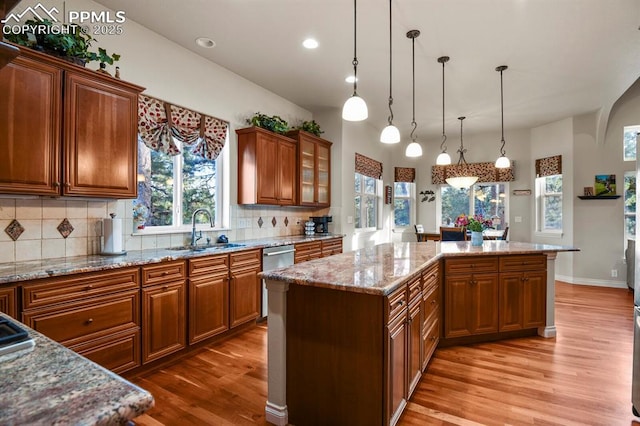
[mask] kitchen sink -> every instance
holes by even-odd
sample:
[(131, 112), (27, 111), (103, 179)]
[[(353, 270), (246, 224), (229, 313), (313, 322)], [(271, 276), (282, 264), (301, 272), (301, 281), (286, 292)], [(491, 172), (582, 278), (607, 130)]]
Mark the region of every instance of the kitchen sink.
[(167, 250), (176, 251), (210, 251), (226, 249), (231, 248), (244, 247), (246, 244), (232, 243), (213, 243), (208, 245), (188, 246), (184, 246), (172, 247)]

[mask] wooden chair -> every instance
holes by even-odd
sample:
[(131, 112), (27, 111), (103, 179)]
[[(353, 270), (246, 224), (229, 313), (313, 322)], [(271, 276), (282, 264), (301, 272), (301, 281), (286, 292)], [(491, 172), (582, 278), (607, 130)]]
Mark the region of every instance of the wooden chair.
[(440, 226), (440, 241), (467, 241), (466, 229), (462, 227), (444, 227)]
[(416, 234), (417, 241), (420, 242), (426, 241), (426, 236), (424, 233), (424, 228), (422, 224), (415, 224), (414, 226)]
[(414, 225), (416, 234), (417, 233), (424, 233), (424, 228), (422, 224), (418, 224)]
[(507, 240), (508, 230), (509, 230), (509, 226), (506, 226), (503, 233), (501, 237), (497, 238), (499, 240)]

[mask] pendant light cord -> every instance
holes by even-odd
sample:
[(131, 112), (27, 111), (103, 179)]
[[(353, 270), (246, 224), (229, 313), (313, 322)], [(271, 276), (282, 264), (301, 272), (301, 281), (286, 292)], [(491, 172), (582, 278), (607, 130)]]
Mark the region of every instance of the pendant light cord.
[(502, 157), (506, 157), (506, 152), (504, 148), (505, 147), (504, 130), (504, 116), (503, 93), (503, 70), (507, 68), (505, 66), (504, 68), (500, 68), (500, 75), (501, 97), (501, 145), (500, 152)]
[(388, 121), (389, 125), (392, 125), (393, 119), (394, 117), (392, 109), (393, 100), (392, 93), (392, 0), (389, 0), (389, 61), (389, 94), (388, 105), (390, 116), (389, 114)]
[(449, 59), (445, 57), (442, 57), (442, 71), (442, 139), (443, 137), (440, 147), (441, 150), (444, 154), (446, 151), (445, 143), (447, 139), (445, 132), (445, 62)]
[(357, 67), (358, 63), (357, 54), (357, 0), (354, 0), (354, 57), (352, 62), (354, 69), (354, 91), (353, 95), (356, 96), (357, 94)]
[(413, 128), (410, 135), (412, 142), (415, 142), (416, 136), (415, 138), (414, 133), (417, 127), (417, 124), (415, 120), (415, 36), (412, 39), (412, 120), (411, 124)]

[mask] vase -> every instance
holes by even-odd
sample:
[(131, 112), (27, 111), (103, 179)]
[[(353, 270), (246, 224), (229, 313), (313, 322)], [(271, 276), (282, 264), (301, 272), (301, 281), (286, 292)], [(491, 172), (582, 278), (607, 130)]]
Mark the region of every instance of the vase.
[(471, 234), (471, 245), (474, 246), (482, 246), (483, 244), (483, 235), (481, 231), (472, 231)]

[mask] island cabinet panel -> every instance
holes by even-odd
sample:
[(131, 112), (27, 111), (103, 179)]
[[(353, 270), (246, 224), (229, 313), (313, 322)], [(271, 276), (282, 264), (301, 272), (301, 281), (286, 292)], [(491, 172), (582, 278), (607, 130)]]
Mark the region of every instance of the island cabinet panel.
[(189, 302), (188, 306), (189, 318), (189, 343), (192, 344), (224, 332), (229, 329), (229, 275), (228, 268), (229, 258), (227, 254), (191, 259), (189, 261)]
[[(385, 311), (386, 297), (307, 286), (291, 285), (287, 294), (287, 365), (286, 369), (287, 403), (290, 424), (319, 425), (381, 425), (389, 416), (382, 395), (389, 395), (384, 389), (388, 386), (387, 365), (384, 354), (389, 352)], [(401, 356), (406, 350), (406, 338), (400, 329), (401, 340), (394, 340), (394, 346)], [(400, 319), (400, 328), (405, 323)]]
[(0, 312), (4, 313), (18, 320), (17, 311), (17, 294), (15, 286), (10, 286), (8, 287), (0, 287)]
[(140, 288), (139, 281), (140, 273), (138, 268), (123, 268), (115, 270), (78, 274), (72, 276), (49, 278), (25, 282), (22, 286), (22, 321), (29, 326), (107, 368), (120, 373), (139, 366), (141, 361), (140, 352)]
[(259, 316), (261, 291), (260, 282), (258, 275), (261, 271), (261, 249), (247, 250), (230, 254), (230, 275), (229, 294), (230, 316), (230, 327), (232, 328), (255, 319)]
[[(498, 299), (499, 295), (498, 266), (497, 258), (482, 259), (472, 258), (464, 258), (462, 259), (445, 259), (445, 308), (444, 331), (445, 338), (461, 337), (487, 333), (494, 333), (498, 331)], [(493, 273), (475, 271), (493, 271)]]
[(384, 424), (396, 424), (400, 417), (407, 403), (408, 377), (408, 336), (406, 316), (407, 310), (405, 306), (401, 314), (390, 323), (387, 327), (387, 362), (386, 369), (387, 375), (386, 398), (386, 410), (387, 416)]
[(296, 205), (296, 173), (297, 151), (296, 140), (256, 127), (236, 130), (238, 138), (238, 204)]
[(424, 372), (438, 344), (440, 336), (440, 326), (442, 322), (440, 318), (442, 301), (440, 266), (440, 262), (436, 262), (427, 268), (422, 274), (422, 338), (421, 367)]
[[(186, 269), (185, 260), (180, 260), (142, 267), (143, 282), (142, 293), (142, 359), (144, 364), (180, 350), (186, 347), (186, 282), (184, 273)], [(182, 270), (182, 275), (175, 273)]]
[(73, 196), (107, 198), (135, 198), (137, 193), (137, 113), (138, 95), (143, 88), (30, 49), (21, 49), (20, 56), (0, 71), (0, 145), (3, 154), (0, 160), (0, 193), (31, 194), (54, 196)]
[(546, 255), (519, 255), (517, 256), (504, 256), (500, 258), (500, 331), (510, 331), (540, 327), (545, 325), (546, 311)]

